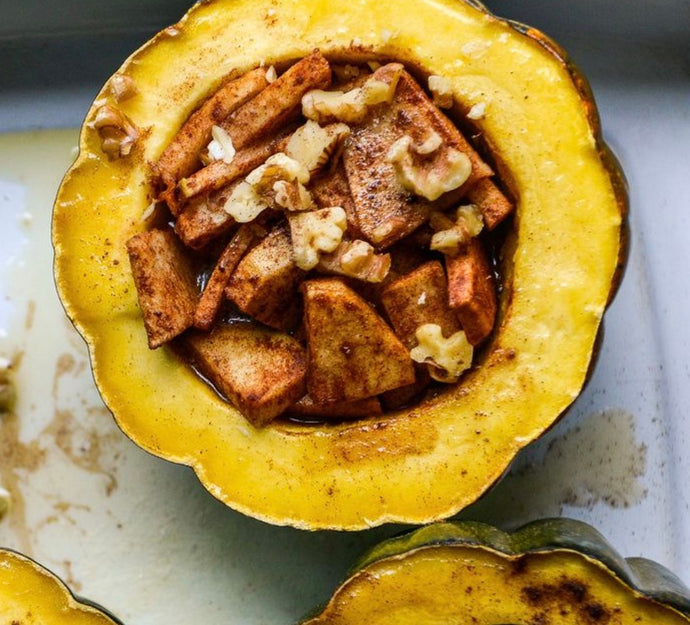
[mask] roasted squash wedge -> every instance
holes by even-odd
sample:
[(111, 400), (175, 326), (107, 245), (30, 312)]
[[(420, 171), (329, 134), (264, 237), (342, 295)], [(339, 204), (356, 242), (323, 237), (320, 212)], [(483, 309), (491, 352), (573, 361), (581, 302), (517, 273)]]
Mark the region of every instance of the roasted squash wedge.
[[(212, 0), (197, 3), (183, 19), (137, 50), (105, 85), (87, 115), (81, 136), (79, 157), (63, 181), (54, 207), (53, 234), (56, 285), (67, 313), (89, 345), (96, 384), (123, 431), (141, 447), (168, 460), (192, 466), (207, 489), (228, 506), (268, 522), (307, 528), (359, 529), (391, 521), (421, 523), (446, 518), (474, 501), (503, 474), (519, 450), (551, 427), (582, 390), (595, 351), (600, 322), (620, 277), (626, 200), (621, 173), (602, 140), (594, 100), (584, 80), (552, 41), (537, 31), (494, 16), (475, 0), (431, 0), (343, 3), (327, 0)], [(473, 111), (475, 131), (518, 207), (500, 255), (503, 277), (497, 325), (476, 366), (455, 386), (415, 406), (339, 425), (298, 424), (283, 419), (256, 430), (167, 347), (149, 350), (127, 256), (126, 240), (147, 227), (143, 216), (151, 202), (150, 167), (188, 116), (231, 70), (240, 75), (262, 64), (284, 67), (318, 49), (330, 60), (399, 61), (420, 77), (436, 75), (448, 80), (459, 113)]]
[(20, 625), (38, 623), (43, 625), (117, 625), (121, 622), (98, 606), (80, 598), (76, 598), (64, 584), (50, 572), (34, 561), (16, 552), (0, 548), (0, 622), (9, 625)]
[(595, 529), (581, 522), (568, 519), (535, 521), (510, 534), (487, 525), (473, 522), (443, 523), (424, 527), (408, 535), (391, 539), (374, 548), (354, 569), (319, 614), (305, 621), (303, 625), (386, 625), (416, 625), (420, 623), (535, 624), (632, 624), (677, 625), (690, 623), (690, 590), (664, 567), (643, 558), (622, 558)]

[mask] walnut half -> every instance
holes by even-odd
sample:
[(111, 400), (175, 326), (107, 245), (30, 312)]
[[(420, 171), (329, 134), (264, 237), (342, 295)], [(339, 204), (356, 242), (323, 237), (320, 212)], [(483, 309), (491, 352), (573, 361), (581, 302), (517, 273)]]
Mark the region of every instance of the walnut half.
[(98, 132), (102, 142), (101, 146), (103, 150), (111, 160), (128, 156), (131, 152), (140, 133), (137, 128), (126, 115), (112, 105), (107, 104), (98, 108), (94, 120), (90, 123)]

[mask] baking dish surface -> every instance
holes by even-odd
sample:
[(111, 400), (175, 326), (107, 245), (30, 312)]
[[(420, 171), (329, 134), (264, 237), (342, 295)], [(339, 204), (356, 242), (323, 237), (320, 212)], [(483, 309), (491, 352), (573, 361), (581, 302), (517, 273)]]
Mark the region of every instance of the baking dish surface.
[[(143, 3), (119, 2), (121, 13), (98, 3), (88, 19), (66, 3), (53, 3), (42, 12), (29, 1), (4, 22), (0, 32), (0, 102), (0, 209), (5, 225), (0, 231), (0, 356), (15, 363), (18, 398), (14, 414), (3, 420), (0, 441), (0, 485), (9, 490), (14, 505), (0, 524), (0, 545), (25, 552), (52, 568), (79, 593), (105, 605), (125, 621), (155, 625), (191, 619), (242, 623), (293, 622), (326, 597), (356, 556), (368, 546), (401, 528), (384, 527), (356, 534), (312, 533), (265, 525), (224, 508), (200, 487), (191, 471), (150, 457), (122, 436), (101, 402), (90, 375), (85, 346), (66, 320), (54, 290), (51, 271), (50, 206), (61, 177), (71, 161), (79, 124), (100, 85), (128, 53), (156, 30), (178, 19), (188, 3), (151, 1)], [(560, 42), (590, 79), (600, 111), (605, 137), (622, 163), (630, 185), (630, 255), (622, 285), (607, 316), (601, 352), (591, 381), (564, 421), (520, 455), (501, 485), (461, 515), (510, 527), (540, 516), (567, 515), (596, 525), (624, 555), (641, 555), (664, 563), (690, 584), (689, 459), (690, 335), (685, 318), (690, 307), (690, 284), (683, 271), (690, 263), (687, 164), (690, 160), (690, 93), (689, 4), (683, 0), (649, 3), (584, 2), (574, 9), (558, 2), (497, 2), (489, 3), (496, 12), (542, 28)]]

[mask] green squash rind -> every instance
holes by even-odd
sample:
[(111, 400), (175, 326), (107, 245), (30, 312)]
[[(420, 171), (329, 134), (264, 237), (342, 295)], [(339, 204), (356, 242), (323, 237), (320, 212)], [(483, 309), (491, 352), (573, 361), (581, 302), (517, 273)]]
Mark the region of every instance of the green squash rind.
[(488, 524), (472, 521), (459, 521), (433, 524), (382, 542), (362, 557), (348, 573), (348, 577), (376, 562), (389, 558), (397, 558), (418, 549), (427, 549), (443, 545), (471, 545), (513, 556), (542, 552), (572, 551), (580, 554), (588, 560), (601, 563), (635, 592), (657, 602), (671, 607), (690, 618), (690, 589), (670, 570), (654, 561), (639, 557), (623, 558), (600, 532), (585, 522), (568, 518), (552, 518), (533, 521), (511, 532), (505, 532)]

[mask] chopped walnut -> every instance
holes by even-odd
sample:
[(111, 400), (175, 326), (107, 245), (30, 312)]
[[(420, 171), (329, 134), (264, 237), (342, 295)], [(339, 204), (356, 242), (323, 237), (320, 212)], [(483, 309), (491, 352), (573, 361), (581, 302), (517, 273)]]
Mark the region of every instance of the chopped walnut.
[(283, 208), (293, 211), (308, 210), (315, 208), (310, 194), (304, 186), (310, 181), (309, 171), (298, 161), (284, 153), (279, 152), (266, 160), (265, 164), (256, 169), (247, 176), (246, 181), (254, 186), (258, 194), (264, 198), (268, 205), (278, 209)]
[(431, 75), (428, 79), (428, 88), (432, 95), (434, 103), (440, 108), (448, 109), (453, 107), (454, 99), (452, 85), (449, 79), (445, 77), (437, 75)]
[(227, 163), (231, 163), (236, 153), (232, 140), (228, 133), (220, 126), (214, 125), (211, 130), (212, 140), (208, 146), (209, 161), (222, 160)]
[(289, 222), (295, 260), (298, 267), (305, 271), (317, 266), (321, 252), (333, 252), (338, 246), (347, 227), (345, 211), (340, 207), (328, 207), (317, 210), (289, 215)]
[(430, 249), (449, 255), (453, 255), (457, 254), (462, 245), (466, 242), (462, 231), (455, 227), (451, 227), (437, 232), (433, 235), (430, 244)]
[(292, 212), (311, 210), (316, 207), (309, 191), (298, 181), (279, 180), (274, 183), (272, 188), (273, 194), (273, 200), (276, 207)]
[(391, 257), (389, 253), (377, 254), (372, 245), (365, 241), (357, 239), (353, 241), (342, 241), (333, 253), (322, 256), (318, 264), (317, 269), (330, 273), (347, 276), (371, 283), (380, 283), (385, 279), (389, 272), (391, 265)]
[(124, 157), (130, 154), (139, 135), (139, 131), (126, 115), (112, 105), (107, 104), (98, 108), (94, 119), (90, 125), (97, 130), (102, 141), (102, 150), (112, 159)]
[[(392, 164), (395, 169), (398, 179), (402, 186), (416, 194), (432, 201), (437, 199), (446, 192), (459, 188), (470, 176), (472, 169), (471, 161), (467, 155), (453, 148), (448, 148), (443, 150), (437, 149), (439, 156), (430, 163), (421, 163), (414, 158), (414, 154), (420, 154), (419, 148), (415, 149), (411, 137), (405, 135), (392, 144), (387, 155), (388, 162)], [(427, 149), (424, 141), (421, 149)]]
[(475, 120), (479, 120), (484, 118), (486, 114), (486, 102), (478, 102), (472, 106), (466, 116), (469, 119)]
[(460, 330), (447, 338), (443, 336), (440, 326), (436, 324), (425, 324), (417, 328), (415, 335), (419, 344), (410, 351), (411, 358), (416, 362), (427, 363), (431, 377), (440, 382), (451, 383), (456, 381), (464, 371), (471, 367), (473, 355), (473, 347), (467, 340), (464, 332)]
[(274, 181), (278, 179), (289, 180), (295, 180), (303, 184), (309, 183), (310, 175), (308, 171), (300, 162), (284, 153), (280, 152), (269, 157), (264, 164), (254, 170), (247, 176), (246, 180), (263, 190), (271, 186)]
[(350, 134), (350, 127), (343, 123), (334, 123), (323, 127), (313, 120), (308, 120), (305, 124), (296, 130), (289, 139), (286, 149), (286, 154), (300, 163), (307, 169), (312, 176), (323, 169), (328, 163), (335, 164), (338, 154), (342, 149), (345, 141)]
[(114, 98), (118, 103), (126, 100), (132, 97), (138, 93), (136, 86), (131, 76), (121, 73), (116, 73), (110, 80), (110, 89)]
[(310, 210), (314, 205), (309, 193), (303, 185), (309, 182), (310, 174), (301, 163), (283, 153), (278, 153), (266, 159), (265, 163), (253, 170), (245, 179), (236, 186), (224, 206), (224, 210), (239, 223), (245, 223), (253, 220), (264, 210), (272, 206), (277, 209), (284, 208), (291, 210)]
[(426, 155), (434, 153), (442, 146), (443, 140), (440, 135), (432, 130), (427, 137), (422, 143), (412, 146), (413, 150), (418, 154), (422, 155)]
[(482, 213), (476, 205), (472, 204), (468, 204), (459, 207), (456, 212), (457, 221), (468, 231), (470, 237), (477, 237), (482, 230), (484, 225)]
[(315, 90), (308, 92), (302, 99), (303, 116), (320, 123), (326, 123), (334, 119), (349, 123), (357, 123), (363, 120), (367, 112), (367, 108), (363, 100), (361, 88), (357, 88), (347, 92)]
[[(340, 259), (340, 264), (343, 269), (351, 275), (357, 275), (361, 273), (365, 273), (365, 268), (370, 267), (375, 257), (373, 246), (366, 242), (361, 240), (356, 240), (349, 244)], [(387, 269), (385, 273), (377, 275), (375, 281), (380, 282), (387, 273)], [(387, 265), (390, 266), (390, 259)]]
[(304, 116), (321, 124), (336, 120), (342, 122), (355, 124), (361, 122), (366, 116), (370, 107), (392, 101), (403, 67), (398, 64), (389, 64), (378, 69), (375, 73), (368, 77), (361, 87), (356, 87), (346, 92), (340, 91), (333, 91), (313, 90), (306, 93), (302, 100), (302, 107)]
[(223, 207), (224, 211), (228, 213), (233, 219), (239, 223), (247, 223), (253, 221), (268, 207), (268, 203), (258, 194), (255, 187), (245, 180), (239, 183), (234, 189)]
[(451, 221), (446, 215), (435, 213), (430, 217), (430, 224), (436, 231), (430, 242), (430, 249), (438, 251), (450, 256), (456, 255), (465, 244), (472, 238), (478, 236), (484, 226), (482, 215), (477, 206), (471, 204), (462, 206), (457, 209), (455, 222)]
[(376, 74), (368, 79), (361, 88), (364, 104), (368, 107), (383, 103), (390, 103), (393, 98), (397, 84), (399, 73), (395, 79), (388, 81), (381, 80), (376, 78)]

